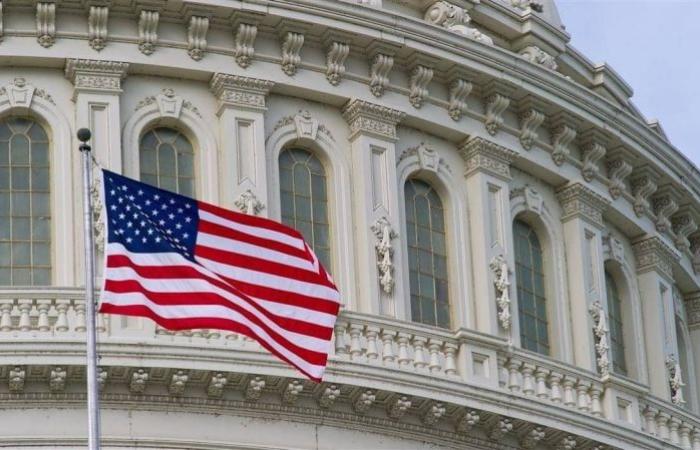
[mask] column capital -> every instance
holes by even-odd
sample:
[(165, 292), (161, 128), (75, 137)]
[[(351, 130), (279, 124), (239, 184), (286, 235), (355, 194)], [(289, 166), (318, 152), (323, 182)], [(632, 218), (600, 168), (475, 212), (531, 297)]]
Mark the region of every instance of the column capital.
[(602, 214), (611, 201), (605, 198), (581, 183), (572, 183), (565, 186), (557, 190), (557, 197), (563, 209), (562, 223), (576, 217), (581, 217), (598, 226), (601, 227), (603, 222)]
[(381, 105), (357, 99), (351, 99), (344, 107), (342, 111), (343, 116), (350, 126), (351, 132), (350, 140), (354, 139), (359, 134), (368, 134), (383, 140), (395, 141), (397, 139), (396, 132), (396, 127), (401, 121), (405, 117), (405, 113)]
[(219, 101), (219, 109), (225, 106), (232, 106), (240, 108), (258, 111), (262, 111), (266, 110), (266, 97), (271, 89), (275, 84), (271, 81), (260, 79), (219, 73), (215, 73), (212, 77), (210, 83), (210, 88)]
[(700, 327), (700, 291), (696, 291), (686, 296), (684, 299), (685, 308), (687, 316), (688, 324), (689, 328), (696, 328)]
[(83, 91), (99, 93), (121, 93), (121, 82), (127, 75), (129, 64), (123, 62), (80, 59), (68, 59), (66, 63), (65, 72), (66, 77), (72, 82), (76, 91)]
[(668, 278), (673, 280), (673, 275), (672, 270), (673, 262), (679, 260), (679, 255), (677, 254), (657, 236), (652, 236), (639, 239), (633, 243), (633, 249), (636, 259), (637, 273), (644, 273), (650, 271), (656, 271)]
[(466, 165), (464, 176), (467, 178), (476, 172), (484, 172), (507, 181), (511, 179), (510, 170), (510, 165), (518, 153), (482, 137), (472, 137), (462, 142), (459, 151)]

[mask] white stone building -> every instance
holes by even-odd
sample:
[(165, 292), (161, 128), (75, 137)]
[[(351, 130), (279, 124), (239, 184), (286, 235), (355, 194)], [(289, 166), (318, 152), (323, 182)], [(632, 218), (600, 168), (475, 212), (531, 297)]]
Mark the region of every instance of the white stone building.
[(345, 300), (324, 384), (311, 383), (243, 337), (211, 330), (169, 333), (147, 320), (112, 316), (98, 318), (104, 449), (378, 449), (447, 448), (482, 449), (700, 449), (700, 358), (693, 355), (700, 346), (700, 173), (669, 141), (658, 123), (648, 123), (629, 100), (632, 90), (608, 65), (595, 65), (570, 46), (553, 0), (170, 0), (0, 1), (0, 445), (12, 448), (83, 448), (86, 441), (83, 275), (78, 127), (92, 128), (94, 155), (102, 166), (227, 207), (290, 222), (303, 232), (333, 274)]

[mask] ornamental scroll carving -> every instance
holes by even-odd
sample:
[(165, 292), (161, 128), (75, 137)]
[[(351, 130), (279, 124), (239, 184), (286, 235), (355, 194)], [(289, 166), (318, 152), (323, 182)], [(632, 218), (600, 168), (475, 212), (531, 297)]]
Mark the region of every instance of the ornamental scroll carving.
[(556, 70), (558, 67), (554, 56), (551, 55), (535, 45), (531, 45), (526, 47), (520, 51), (520, 55), (525, 59), (531, 63), (540, 65), (548, 69), (552, 70)]
[(95, 248), (100, 255), (104, 252), (105, 242), (105, 222), (102, 214), (103, 208), (103, 203), (101, 193), (102, 182), (99, 170), (93, 170), (92, 182), (90, 186), (90, 194), (92, 206), (92, 214), (94, 238), (94, 242)]
[(686, 384), (683, 382), (681, 368), (679, 363), (674, 355), (669, 355), (666, 360), (666, 367), (668, 371), (669, 383), (671, 391), (671, 400), (673, 404), (680, 406), (686, 403), (683, 397), (683, 387)]
[(381, 217), (371, 226), (371, 230), (377, 239), (375, 244), (375, 248), (377, 255), (377, 266), (379, 270), (379, 281), (383, 291), (387, 294), (392, 294), (395, 282), (393, 275), (394, 270), (392, 241), (399, 235), (393, 230), (389, 221), (386, 217)]
[(247, 190), (241, 194), (234, 202), (235, 206), (242, 212), (249, 215), (253, 215), (257, 216), (265, 207), (264, 205), (256, 196), (251, 190)]
[(135, 110), (137, 110), (153, 104), (157, 104), (161, 115), (167, 117), (179, 118), (183, 108), (190, 111), (201, 118), (201, 114), (197, 108), (190, 102), (177, 95), (173, 89), (169, 88), (164, 88), (159, 95), (146, 97), (137, 104)]
[(510, 275), (510, 271), (506, 260), (503, 255), (497, 255), (490, 262), (489, 267), (494, 275), (494, 284), (496, 289), (497, 295), (496, 301), (498, 310), (497, 314), (499, 322), (504, 330), (509, 331), (511, 324), (511, 303), (509, 291), (510, 283), (509, 279)]
[(608, 329), (606, 317), (606, 313), (600, 302), (596, 300), (589, 308), (589, 312), (593, 320), (593, 330), (597, 360), (597, 365), (599, 372), (602, 377), (608, 376), (610, 372), (610, 363), (608, 355), (609, 346), (608, 337)]
[(459, 34), (488, 45), (493, 45), (493, 41), (491, 38), (475, 28), (469, 27), (471, 19), (466, 10), (445, 1), (437, 1), (428, 8), (423, 19), (433, 24), (444, 28), (452, 32)]

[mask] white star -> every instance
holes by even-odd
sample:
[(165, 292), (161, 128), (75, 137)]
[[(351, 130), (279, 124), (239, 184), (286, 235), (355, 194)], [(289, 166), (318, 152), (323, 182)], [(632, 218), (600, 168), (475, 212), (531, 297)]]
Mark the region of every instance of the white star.
[(166, 204), (162, 204), (161, 209), (166, 210), (168, 207)]
[(173, 220), (175, 216), (174, 217), (174, 213), (173, 215), (172, 213), (168, 215), (169, 219), (172, 220)]
[(181, 229), (182, 227), (183, 226), (179, 223), (178, 223), (174, 226), (176, 226), (176, 229)]
[(142, 243), (146, 243), (147, 242), (147, 238), (145, 237), (142, 238)]
[(133, 224), (130, 220), (128, 223), (127, 221), (127, 228), (131, 228)]
[(161, 219), (159, 222), (158, 222), (160, 226), (164, 226), (165, 222), (165, 221)]
[(182, 208), (178, 208), (177, 211), (180, 215), (181, 214), (184, 212)]
[(146, 200), (145, 203), (146, 206), (148, 206), (152, 203), (151, 202), (150, 200)]
[(116, 192), (113, 188), (111, 191), (110, 189), (110, 195), (114, 196), (115, 194), (116, 196)]
[(156, 237), (155, 240), (156, 243), (160, 243), (161, 239), (160, 237)]
[(125, 207), (126, 211), (130, 211), (131, 209), (131, 207), (132, 206), (128, 205)]
[(122, 188), (123, 191), (127, 191), (128, 189), (129, 188), (125, 185), (123, 185)]
[(132, 215), (133, 219), (137, 219), (138, 217), (138, 213), (135, 213)]
[(147, 231), (149, 235), (152, 235), (154, 231), (152, 231), (154, 230), (149, 228)]
[(174, 199), (170, 199), (169, 202), (172, 206), (173, 203), (174, 205), (175, 203)]
[(145, 227), (146, 223), (146, 222), (142, 220), (141, 222), (140, 220), (140, 225), (141, 227)]
[(124, 198), (120, 197), (119, 196), (118, 201), (120, 204), (123, 203), (123, 199)]
[(119, 234), (124, 234), (124, 230), (120, 228), (119, 231), (118, 229)]
[(117, 209), (117, 206), (115, 205), (111, 205), (110, 208), (113, 212), (114, 211)]
[(185, 220), (188, 224), (191, 220), (191, 219), (190, 217), (186, 217)]
[(153, 196), (154, 200), (159, 200), (160, 198), (161, 197), (157, 194), (156, 194)]
[(132, 242), (132, 238), (128, 237), (127, 236), (126, 241), (127, 243), (131, 243)]
[(157, 209), (155, 209), (152, 211), (152, 215), (154, 216), (157, 216), (159, 212)]
[(190, 209), (191, 206), (188, 202), (186, 205), (185, 203), (185, 208)]
[(139, 196), (143, 195), (143, 190), (139, 189), (137, 193), (138, 193)]
[(134, 234), (138, 236), (140, 234), (140, 230), (136, 229), (134, 232)]
[(131, 195), (128, 197), (130, 201), (134, 201), (135, 197), (132, 195)]
[(188, 233), (184, 233), (183, 236), (184, 239), (188, 239), (189, 235)]
[(125, 214), (121, 213), (118, 216), (120, 220), (126, 219), (125, 218)]
[(167, 229), (166, 232), (168, 235), (172, 234), (172, 230), (171, 229)]

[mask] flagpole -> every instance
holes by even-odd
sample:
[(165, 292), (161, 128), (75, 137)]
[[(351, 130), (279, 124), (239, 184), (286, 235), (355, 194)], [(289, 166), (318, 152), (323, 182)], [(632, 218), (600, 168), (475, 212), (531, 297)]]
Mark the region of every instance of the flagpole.
[(94, 291), (94, 250), (91, 197), (90, 193), (92, 168), (91, 163), (91, 147), (86, 143), (91, 137), (90, 129), (82, 128), (77, 131), (77, 137), (81, 143), (79, 149), (82, 155), (83, 177), (83, 209), (85, 244), (85, 299), (87, 327), (87, 371), (88, 446), (89, 450), (100, 450), (99, 398), (97, 376), (96, 329)]

